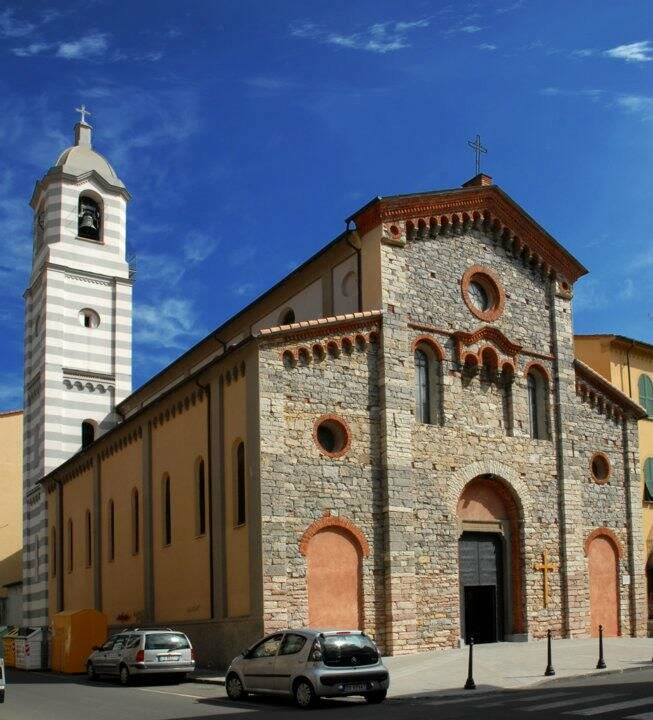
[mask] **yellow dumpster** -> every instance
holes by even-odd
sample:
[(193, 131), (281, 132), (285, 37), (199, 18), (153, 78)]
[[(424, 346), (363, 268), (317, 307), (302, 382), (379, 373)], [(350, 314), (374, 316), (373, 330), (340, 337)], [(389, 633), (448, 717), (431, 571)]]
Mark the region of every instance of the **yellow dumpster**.
[(2, 640), (3, 644), (4, 657), (5, 667), (9, 667), (14, 668), (16, 665), (16, 647), (15, 642), (18, 635), (18, 628), (14, 628), (14, 629), (5, 634)]
[(103, 613), (90, 609), (73, 611), (64, 611), (54, 615), (52, 623), (52, 670), (67, 673), (81, 673), (86, 671), (86, 661), (94, 646), (101, 645), (105, 642), (107, 635), (107, 618)]

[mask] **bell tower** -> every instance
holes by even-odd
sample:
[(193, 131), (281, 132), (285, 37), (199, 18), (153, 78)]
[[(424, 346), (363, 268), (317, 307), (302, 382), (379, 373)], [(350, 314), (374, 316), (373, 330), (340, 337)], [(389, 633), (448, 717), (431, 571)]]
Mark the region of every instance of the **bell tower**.
[(56, 539), (47, 537), (47, 506), (38, 481), (119, 421), (114, 407), (131, 392), (132, 276), (126, 257), (126, 208), (130, 195), (109, 162), (92, 148), (92, 126), (86, 121), (87, 110), (81, 106), (81, 119), (74, 127), (74, 144), (63, 152), (44, 176), (37, 182), (30, 203), (34, 211), (32, 272), (25, 295), (24, 427), (23, 488), (24, 492), (23, 623), (32, 626), (47, 625), (49, 603), (56, 612), (55, 599), (48, 600), (48, 574), (62, 571)]

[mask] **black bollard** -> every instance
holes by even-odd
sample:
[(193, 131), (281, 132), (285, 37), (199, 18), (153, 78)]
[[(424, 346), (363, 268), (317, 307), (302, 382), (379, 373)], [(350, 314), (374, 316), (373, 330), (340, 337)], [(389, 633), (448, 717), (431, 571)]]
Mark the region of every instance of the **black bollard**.
[(476, 689), (476, 685), (473, 678), (473, 649), (474, 643), (473, 638), (474, 637), (470, 636), (469, 641), (469, 649), (468, 672), (468, 676), (465, 684), (464, 689), (468, 690), (472, 690)]
[(603, 648), (603, 626), (599, 624), (599, 657), (596, 669), (604, 669), (607, 667), (605, 662)]
[(544, 675), (547, 676), (553, 676), (556, 674), (554, 669), (552, 665), (552, 656), (551, 633), (550, 628), (547, 632), (547, 666)]

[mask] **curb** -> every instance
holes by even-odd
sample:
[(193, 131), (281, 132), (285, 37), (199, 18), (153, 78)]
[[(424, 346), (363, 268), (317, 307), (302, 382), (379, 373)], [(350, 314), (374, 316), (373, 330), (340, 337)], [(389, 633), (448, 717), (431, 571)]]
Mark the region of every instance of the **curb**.
[(225, 686), (225, 676), (211, 676), (207, 677), (197, 676), (189, 676), (188, 681), (190, 682), (221, 686)]

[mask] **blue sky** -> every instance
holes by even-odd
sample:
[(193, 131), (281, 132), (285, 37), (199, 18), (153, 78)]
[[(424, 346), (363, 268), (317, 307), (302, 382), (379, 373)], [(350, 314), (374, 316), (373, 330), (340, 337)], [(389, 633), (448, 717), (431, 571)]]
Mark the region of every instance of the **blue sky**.
[(653, 159), (653, 5), (649, 0), (489, 0), (481, 2), (255, 1), (39, 2), (24, 0), (0, 8), (0, 264), (2, 355), (0, 367), (0, 409), (19, 407), (22, 395), (23, 292), (29, 272), (32, 222), (28, 202), (35, 182), (71, 142), (76, 107), (83, 101), (92, 112), (95, 148), (106, 155), (132, 193), (128, 224), (129, 247), (137, 266), (134, 321), (134, 382), (137, 386), (340, 232), (346, 216), (373, 196), (458, 186), (474, 174), (474, 158), (465, 142), (479, 133), (489, 150), (482, 168), (591, 270), (576, 288), (575, 327), (578, 332), (617, 332), (653, 342), (653, 250), (650, 218)]

